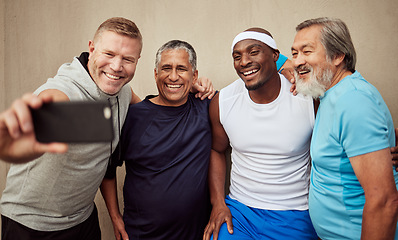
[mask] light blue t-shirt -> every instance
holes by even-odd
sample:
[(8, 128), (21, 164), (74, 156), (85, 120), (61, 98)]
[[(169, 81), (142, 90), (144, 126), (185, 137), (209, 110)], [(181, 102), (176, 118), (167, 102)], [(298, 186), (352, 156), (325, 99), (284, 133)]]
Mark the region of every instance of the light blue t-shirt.
[[(317, 114), (311, 144), (312, 167), (309, 200), (309, 208), (311, 219), (319, 237), (324, 240), (331, 239), (360, 239), (361, 235), (362, 214), (365, 201), (364, 191), (359, 182), (348, 158), (395, 146), (395, 135), (392, 118), (387, 106), (376, 88), (366, 81), (357, 71), (351, 75), (346, 77), (333, 87), (327, 91), (321, 101)], [(398, 174), (394, 169), (395, 184), (398, 185)], [(394, 238), (398, 240), (398, 231)]]

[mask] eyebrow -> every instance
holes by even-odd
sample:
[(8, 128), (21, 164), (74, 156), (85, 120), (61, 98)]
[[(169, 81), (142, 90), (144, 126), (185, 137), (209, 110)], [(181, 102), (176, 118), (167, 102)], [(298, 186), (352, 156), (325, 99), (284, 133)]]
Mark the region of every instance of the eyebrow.
[[(109, 53), (115, 55), (119, 55), (114, 51), (110, 49), (104, 48), (102, 50), (103, 53)], [(123, 58), (126, 59), (135, 61), (137, 59), (132, 55), (122, 55)]]
[[(189, 66), (180, 64), (175, 67), (177, 68), (184, 68), (189, 69)], [(167, 64), (164, 64), (160, 66), (161, 68), (168, 67), (173, 67), (173, 65), (171, 64), (165, 63)]]
[[(249, 50), (256, 47), (263, 48), (265, 48), (260, 44), (255, 43), (253, 44), (252, 44), (246, 47), (244, 50)], [(240, 53), (240, 51), (234, 50), (232, 53), (232, 54), (239, 53)]]
[[(308, 47), (314, 47), (312, 43), (306, 43), (304, 44), (299, 46), (298, 48), (301, 49)], [(292, 46), (291, 49), (292, 51), (297, 49)]]

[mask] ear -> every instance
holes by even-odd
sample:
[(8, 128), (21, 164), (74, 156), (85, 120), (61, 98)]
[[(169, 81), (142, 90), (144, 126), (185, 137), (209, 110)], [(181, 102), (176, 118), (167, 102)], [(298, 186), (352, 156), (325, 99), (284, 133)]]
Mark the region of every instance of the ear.
[(91, 55), (93, 52), (95, 48), (94, 43), (92, 40), (90, 40), (88, 46), (89, 44), (89, 54)]
[(198, 78), (198, 70), (195, 70), (194, 74), (193, 72), (193, 80), (192, 85), (193, 85), (197, 82)]
[(273, 55), (273, 59), (275, 63), (278, 59), (279, 57), (279, 51), (275, 51), (277, 50), (273, 51), (274, 52)]
[(154, 70), (154, 74), (155, 80), (157, 80), (158, 72), (157, 74), (157, 69), (155, 66)]
[(340, 54), (342, 55), (338, 55), (334, 57), (332, 61), (333, 65), (337, 67), (341, 65), (344, 60), (345, 56), (345, 54)]

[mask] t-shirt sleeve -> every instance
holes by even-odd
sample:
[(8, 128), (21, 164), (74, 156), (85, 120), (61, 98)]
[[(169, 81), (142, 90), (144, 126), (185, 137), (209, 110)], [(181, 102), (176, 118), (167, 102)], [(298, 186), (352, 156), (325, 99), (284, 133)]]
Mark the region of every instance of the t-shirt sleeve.
[(359, 91), (352, 91), (345, 94), (341, 97), (336, 105), (336, 116), (340, 118), (336, 122), (340, 123), (339, 130), (339, 138), (344, 149), (348, 157), (352, 157), (380, 150), (389, 147), (389, 133), (386, 114), (382, 110), (381, 103), (370, 94)]

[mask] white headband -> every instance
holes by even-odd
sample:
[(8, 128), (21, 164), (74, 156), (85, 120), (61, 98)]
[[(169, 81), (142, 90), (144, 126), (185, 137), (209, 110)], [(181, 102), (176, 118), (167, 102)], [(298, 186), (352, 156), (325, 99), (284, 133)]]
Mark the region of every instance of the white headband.
[(277, 47), (275, 40), (267, 34), (253, 31), (246, 31), (238, 34), (234, 39), (232, 45), (232, 52), (234, 47), (238, 42), (239, 42), (243, 40), (250, 39), (252, 39), (257, 40), (262, 42), (270, 47), (275, 50), (278, 50)]

